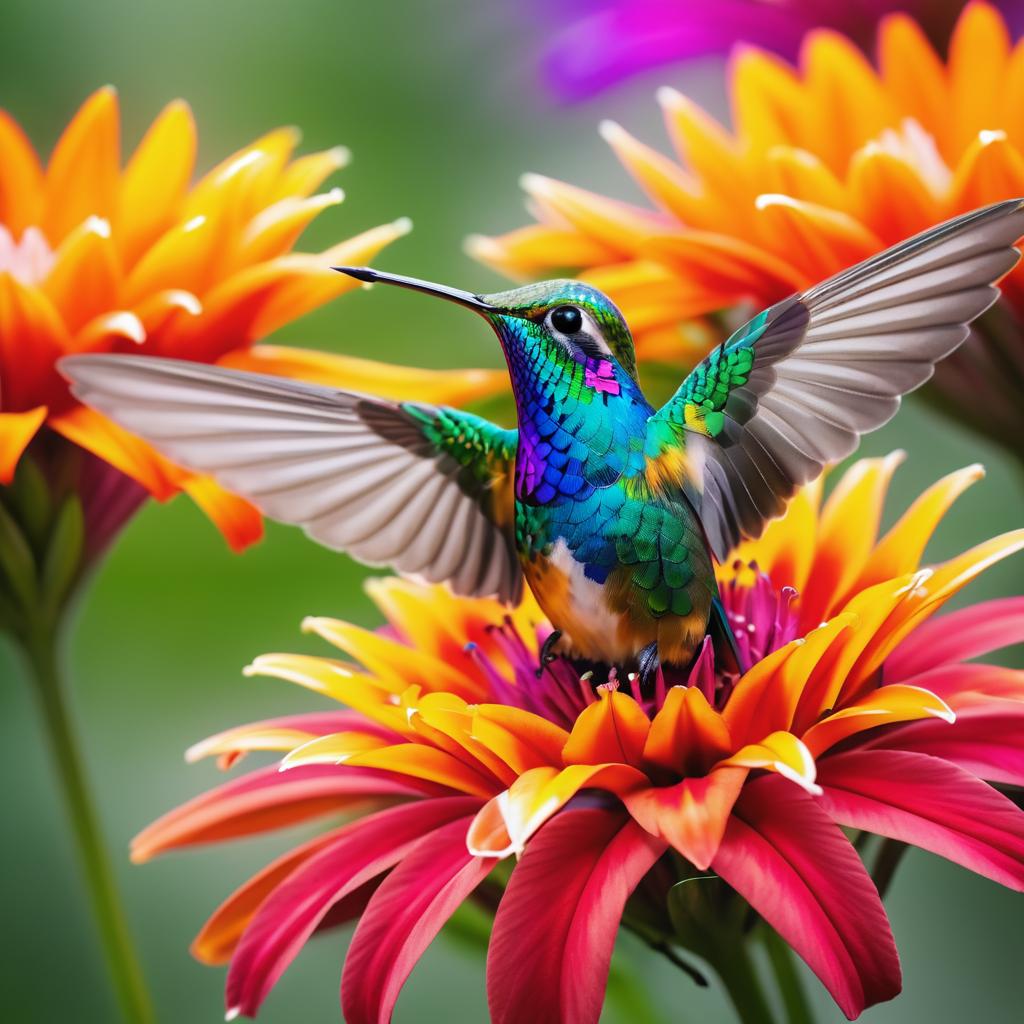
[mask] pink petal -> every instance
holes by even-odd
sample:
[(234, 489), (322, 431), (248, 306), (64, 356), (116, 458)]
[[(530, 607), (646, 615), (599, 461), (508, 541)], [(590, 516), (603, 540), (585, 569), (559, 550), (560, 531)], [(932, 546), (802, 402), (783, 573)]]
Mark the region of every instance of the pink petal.
[(953, 663), (938, 666), (914, 677), (912, 684), (928, 690), (941, 698), (958, 714), (965, 707), (991, 703), (991, 697), (1024, 702), (1024, 673), (1003, 666), (980, 663)]
[(385, 880), (373, 896), (356, 929), (346, 957), (342, 980), (342, 1007), (346, 1024), (388, 1024), (402, 986), (424, 951), (462, 901), (479, 885), (497, 862), (494, 858), (477, 858), (467, 852), (466, 837), (471, 818), (451, 822), (420, 841), (413, 850)]
[(951, 725), (935, 720), (916, 722), (886, 732), (864, 746), (919, 753), (947, 761), (986, 781), (1024, 786), (1024, 704), (1000, 700), (959, 710), (956, 722)]
[(915, 629), (886, 660), (885, 677), (890, 682), (906, 682), (916, 675), (936, 666), (977, 657), (1024, 641), (1024, 595), (987, 601), (931, 619)]
[(819, 780), (824, 790), (821, 805), (835, 821), (919, 846), (1016, 890), (1024, 890), (1024, 813), (1005, 797), (958, 766), (923, 754), (900, 751), (859, 750), (824, 758), (819, 763)]
[(868, 1006), (893, 998), (902, 988), (899, 961), (886, 914), (872, 882), (850, 843), (807, 793), (782, 778), (766, 776), (749, 783), (740, 798), (712, 867), (789, 943), (818, 976), (848, 1018), (853, 1019)]
[(262, 904), (245, 931), (232, 958), (226, 985), (226, 1000), (229, 1016), (254, 1016), (270, 990), (333, 905), (400, 861), (424, 835), (454, 820), (475, 813), (481, 803), (476, 798), (458, 796), (419, 801), (381, 811), (347, 826), (337, 841), (298, 867)]
[(375, 769), (328, 765), (301, 766), (282, 773), (272, 765), (240, 777), (200, 795), (167, 813), (136, 836), (131, 847), (132, 861), (140, 863), (173, 848), (221, 841), (280, 828), (300, 821), (382, 799), (405, 799), (450, 793), (444, 787)]
[(655, 839), (621, 813), (595, 808), (563, 810), (532, 838), (511, 877), (495, 918), (488, 956), (488, 999), (493, 1024), (596, 1024), (601, 1011), (612, 949), (626, 900), (667, 846), (663, 840)]

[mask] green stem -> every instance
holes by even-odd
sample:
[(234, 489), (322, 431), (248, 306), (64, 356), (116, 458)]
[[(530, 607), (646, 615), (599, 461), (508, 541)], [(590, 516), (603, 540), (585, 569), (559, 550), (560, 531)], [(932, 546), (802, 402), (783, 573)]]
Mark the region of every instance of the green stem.
[(38, 698), (81, 869), (84, 875), (107, 963), (125, 1021), (129, 1024), (152, 1024), (156, 1018), (129, 932), (126, 918), (115, 885), (111, 864), (103, 843), (96, 811), (85, 780), (85, 769), (78, 741), (69, 718), (57, 658), (55, 629), (36, 629), (25, 639), (24, 648)]
[(741, 1024), (774, 1024), (774, 1018), (745, 941), (741, 937), (732, 943), (713, 939), (702, 946), (700, 952), (719, 977), (732, 1003)]
[(759, 930), (761, 939), (767, 953), (782, 999), (789, 1024), (813, 1024), (814, 1020), (809, 1004), (789, 946), (770, 926), (764, 923)]

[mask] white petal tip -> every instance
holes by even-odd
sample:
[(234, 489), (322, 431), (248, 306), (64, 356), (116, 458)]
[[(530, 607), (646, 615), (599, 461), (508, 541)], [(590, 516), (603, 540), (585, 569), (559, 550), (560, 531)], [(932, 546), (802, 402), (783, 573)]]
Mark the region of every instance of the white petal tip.
[(1001, 142), (1007, 140), (1007, 135), (1005, 131), (1001, 130), (981, 130), (978, 134), (978, 141), (983, 146), (987, 146), (997, 142)]
[(230, 1022), (236, 1020), (241, 1014), (241, 1007), (231, 1007), (225, 1014), (225, 1021)]
[(413, 222), (411, 218), (405, 216), (399, 218), (392, 222), (392, 229), (400, 236), (404, 236), (411, 232), (413, 228)]
[(616, 122), (610, 119), (603, 119), (598, 126), (598, 131), (603, 140), (611, 144), (621, 140), (626, 136), (625, 130)]

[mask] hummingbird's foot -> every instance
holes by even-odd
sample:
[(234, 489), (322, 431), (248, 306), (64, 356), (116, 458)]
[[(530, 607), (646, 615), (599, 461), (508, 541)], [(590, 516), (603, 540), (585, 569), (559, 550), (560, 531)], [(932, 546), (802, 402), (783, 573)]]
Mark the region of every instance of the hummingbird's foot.
[(660, 664), (657, 642), (653, 642), (642, 648), (637, 656), (638, 676), (641, 688), (646, 688), (648, 684), (654, 680)]
[(540, 653), (540, 663), (535, 675), (538, 679), (542, 676), (546, 666), (556, 659), (557, 656), (553, 650), (562, 637), (562, 632), (558, 630), (553, 630), (544, 641)]

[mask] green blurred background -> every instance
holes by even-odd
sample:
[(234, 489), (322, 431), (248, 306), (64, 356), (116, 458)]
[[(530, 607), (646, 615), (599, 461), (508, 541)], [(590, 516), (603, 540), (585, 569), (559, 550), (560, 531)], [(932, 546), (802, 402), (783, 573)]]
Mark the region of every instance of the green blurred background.
[[(83, 97), (108, 81), (120, 88), (127, 148), (169, 98), (185, 96), (198, 116), (204, 167), (277, 124), (300, 125), (306, 151), (343, 143), (356, 159), (338, 178), (348, 199), (320, 218), (302, 247), (321, 247), (379, 222), (409, 214), (416, 230), (385, 253), (380, 265), (485, 291), (499, 280), (461, 254), (461, 239), (471, 231), (502, 231), (523, 222), (517, 176), (531, 169), (632, 196), (632, 189), (596, 135), (597, 120), (614, 116), (648, 139), (660, 141), (653, 89), (666, 80), (722, 111), (721, 67), (713, 62), (655, 74), (581, 108), (556, 108), (541, 94), (533, 78), (543, 29), (520, 12), (521, 3), (485, 0), (355, 3), (344, 0), (198, 0), (72, 3), (7, 0), (0, 7), (0, 100), (45, 152)], [(126, 860), (129, 837), (155, 816), (219, 780), (212, 765), (185, 767), (180, 754), (193, 740), (232, 724), (317, 707), (312, 695), (273, 680), (243, 680), (239, 670), (253, 655), (272, 650), (320, 650), (297, 627), (308, 612), (377, 623), (359, 585), (365, 572), (342, 557), (317, 549), (294, 530), (270, 527), (264, 543), (236, 558), (192, 505), (182, 499), (162, 508), (150, 503), (125, 533), (86, 595), (73, 634), (75, 706), (120, 880), (163, 1022), (221, 1020), (223, 972), (202, 967), (188, 956), (187, 944), (205, 916), (236, 884), (297, 838), (296, 834), (185, 853), (138, 868)], [(0, 870), (4, 950), (0, 966), (0, 1020), (14, 1022), (105, 1022), (116, 1020), (86, 904), (71, 857), (33, 705), (9, 649), (0, 649), (0, 771), (6, 780)], [(923, 853), (911, 854), (901, 867), (888, 905), (905, 967), (905, 994), (895, 1003), (867, 1012), (870, 1023), (1021, 1020), (1021, 898)], [(498, 352), (485, 326), (453, 308), (380, 289), (347, 297), (284, 331), (282, 337), (315, 346), (429, 365), (497, 365)], [(873, 455), (903, 446), (910, 455), (894, 486), (889, 518), (937, 476), (974, 460), (985, 462), (989, 477), (960, 500), (930, 551), (938, 558), (1021, 523), (1024, 481), (1000, 452), (956, 432), (912, 401), (892, 425), (866, 440), (862, 450)], [(486, 1020), (482, 962), (442, 938), (417, 968), (398, 1005), (396, 1021)], [(338, 1020), (337, 987), (346, 934), (313, 940), (274, 991), (260, 1019), (269, 1022)], [(619, 950), (650, 994), (652, 1022), (731, 1021), (720, 995), (699, 990), (673, 969), (626, 940)], [(1022, 591), (1021, 559), (990, 571), (967, 595), (971, 599)], [(816, 982), (808, 979), (822, 1022), (842, 1019)], [(639, 1020), (610, 1005), (606, 1020)]]

